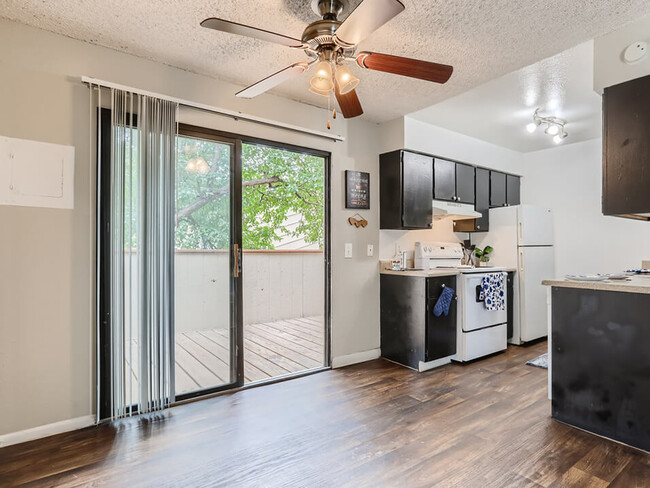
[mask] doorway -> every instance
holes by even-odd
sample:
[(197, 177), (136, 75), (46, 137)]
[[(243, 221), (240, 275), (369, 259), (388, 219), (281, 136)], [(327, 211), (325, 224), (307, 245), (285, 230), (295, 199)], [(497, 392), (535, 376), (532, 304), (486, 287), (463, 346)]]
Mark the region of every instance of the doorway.
[(329, 154), (303, 148), (244, 138), (202, 128), (180, 125), (177, 146), (175, 288), (175, 328), (176, 398), (180, 400), (238, 386), (274, 380), (329, 366), (329, 261), (328, 254)]

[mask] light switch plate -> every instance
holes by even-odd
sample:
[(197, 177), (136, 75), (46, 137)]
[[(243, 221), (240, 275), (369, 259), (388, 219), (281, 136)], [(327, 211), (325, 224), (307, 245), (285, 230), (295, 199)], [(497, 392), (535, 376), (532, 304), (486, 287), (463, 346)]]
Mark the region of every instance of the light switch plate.
[(353, 250), (352, 243), (345, 243), (345, 250), (344, 257), (348, 259), (353, 257), (352, 256)]
[(368, 244), (367, 247), (367, 255), (368, 257), (372, 257), (374, 254), (374, 247), (372, 244)]

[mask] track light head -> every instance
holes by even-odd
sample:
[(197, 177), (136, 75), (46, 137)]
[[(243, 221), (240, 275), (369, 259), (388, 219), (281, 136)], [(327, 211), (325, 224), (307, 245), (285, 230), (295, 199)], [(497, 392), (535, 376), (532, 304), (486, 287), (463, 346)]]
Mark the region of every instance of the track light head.
[(539, 115), (539, 108), (537, 108), (533, 115), (533, 121), (526, 125), (526, 130), (530, 133), (534, 133), (539, 125), (545, 124), (546, 126), (544, 133), (553, 137), (553, 141), (557, 143), (561, 142), (568, 135), (564, 129), (566, 122), (565, 120), (552, 116), (548, 116), (546, 117)]

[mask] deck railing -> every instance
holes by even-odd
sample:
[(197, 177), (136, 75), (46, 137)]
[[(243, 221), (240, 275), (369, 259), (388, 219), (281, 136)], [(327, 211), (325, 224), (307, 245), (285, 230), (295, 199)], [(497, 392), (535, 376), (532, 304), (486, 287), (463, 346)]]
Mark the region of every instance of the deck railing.
[[(322, 315), (324, 306), (324, 256), (322, 250), (244, 250), (242, 262), (244, 296), (243, 301), (243, 324), (269, 322), (287, 319)], [(175, 258), (175, 289), (176, 331), (202, 330), (228, 327), (228, 313), (230, 302), (229, 278), (230, 272), (228, 250), (177, 250)]]

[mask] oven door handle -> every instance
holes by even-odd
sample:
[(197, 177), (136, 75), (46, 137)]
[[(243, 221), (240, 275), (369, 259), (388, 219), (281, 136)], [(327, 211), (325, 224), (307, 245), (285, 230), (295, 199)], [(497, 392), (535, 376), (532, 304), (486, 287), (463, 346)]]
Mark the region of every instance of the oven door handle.
[(484, 298), (482, 300), (480, 297), (482, 290), (482, 285), (476, 285), (476, 298), (475, 298), (477, 303), (481, 303), (485, 301)]

